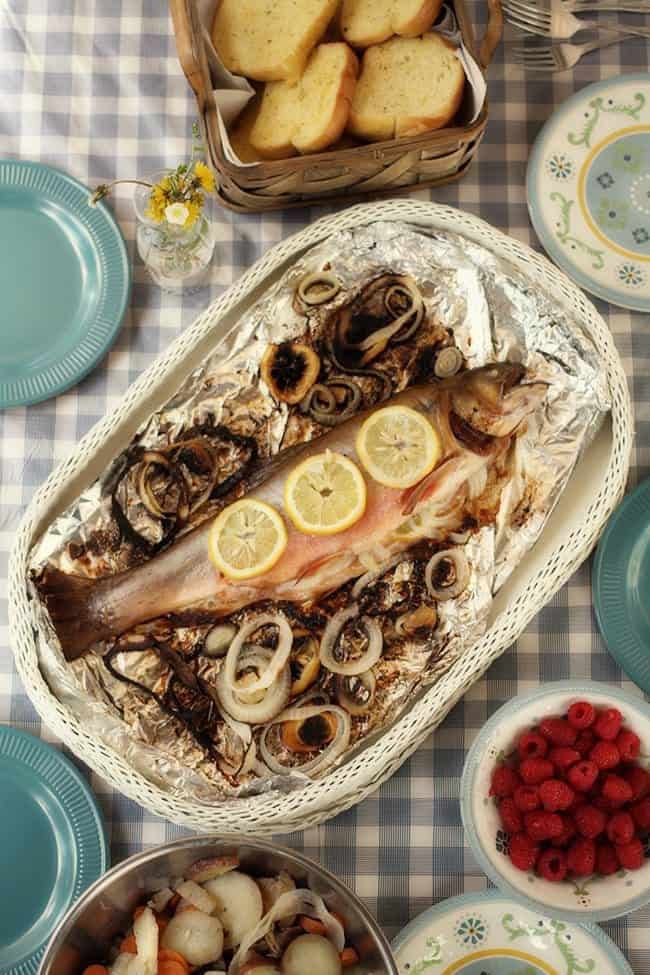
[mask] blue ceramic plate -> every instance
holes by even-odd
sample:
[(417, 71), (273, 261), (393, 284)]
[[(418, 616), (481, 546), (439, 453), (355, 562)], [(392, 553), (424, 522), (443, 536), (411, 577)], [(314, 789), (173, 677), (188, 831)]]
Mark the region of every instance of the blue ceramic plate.
[(100, 361), (116, 337), (127, 305), (130, 286), (130, 269), (123, 237), (109, 212), (102, 204), (95, 208), (88, 206), (89, 190), (67, 174), (38, 163), (0, 160), (0, 385), (0, 409), (28, 404), (54, 397), (81, 380)]
[(631, 968), (618, 948), (596, 925), (571, 925), (540, 914), (498, 892), (490, 891), (467, 894), (446, 900), (428, 909), (408, 925), (391, 944), (401, 975), (576, 975), (581, 972), (596, 975), (633, 975)]
[(613, 304), (641, 311), (650, 312), (650, 74), (628, 74), (589, 85), (565, 101), (551, 117), (539, 133), (530, 157), (527, 178), (528, 207), (533, 225), (547, 252), (581, 287)]
[(627, 675), (646, 692), (650, 695), (650, 480), (646, 480), (627, 496), (611, 518), (600, 540), (594, 562), (592, 573), (592, 588), (594, 609), (599, 627), (610, 652)]
[(33, 736), (5, 726), (0, 728), (0, 920), (0, 975), (35, 975), (45, 945), (57, 923), (76, 898), (108, 868), (108, 851), (100, 812), (93, 794), (75, 767), (56, 750)]

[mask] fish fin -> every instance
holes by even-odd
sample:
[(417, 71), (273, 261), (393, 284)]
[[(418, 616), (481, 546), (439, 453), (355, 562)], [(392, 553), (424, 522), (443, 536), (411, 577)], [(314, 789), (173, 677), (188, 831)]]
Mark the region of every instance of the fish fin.
[(338, 551), (320, 557), (305, 565), (295, 579), (296, 584), (315, 573), (336, 559), (340, 560), (345, 553)]
[(66, 660), (72, 661), (83, 655), (92, 644), (110, 635), (110, 628), (98, 616), (91, 605), (99, 582), (90, 578), (65, 573), (52, 566), (47, 566), (40, 574), (34, 577), (34, 582), (47, 609), (59, 640)]
[(400, 498), (402, 514), (407, 517), (412, 514), (416, 507), (431, 496), (450, 473), (455, 472), (460, 460), (458, 454), (448, 458), (426, 476), (423, 480), (403, 491)]

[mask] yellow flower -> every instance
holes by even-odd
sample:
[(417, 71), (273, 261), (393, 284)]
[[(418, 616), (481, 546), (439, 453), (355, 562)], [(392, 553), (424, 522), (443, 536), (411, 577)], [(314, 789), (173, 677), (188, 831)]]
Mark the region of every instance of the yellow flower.
[(215, 189), (215, 182), (214, 175), (207, 165), (200, 161), (195, 163), (194, 169), (197, 176), (204, 191), (208, 193), (213, 193)]
[(200, 214), (202, 207), (202, 202), (188, 201), (185, 205), (189, 212), (185, 224), (186, 227), (192, 226)]

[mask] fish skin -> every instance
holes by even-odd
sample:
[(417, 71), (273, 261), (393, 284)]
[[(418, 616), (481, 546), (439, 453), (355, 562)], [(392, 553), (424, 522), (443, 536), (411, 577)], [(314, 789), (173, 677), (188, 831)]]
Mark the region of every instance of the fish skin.
[[(413, 545), (413, 538), (401, 539), (393, 533), (408, 516), (425, 504), (455, 496), (468, 479), (491, 467), (506, 452), (521, 422), (540, 405), (546, 394), (545, 383), (522, 383), (526, 371), (516, 363), (499, 363), (428, 385), (409, 388), (389, 401), (414, 408), (429, 418), (441, 436), (442, 458), (432, 473), (408, 492), (382, 486), (366, 475), (367, 501), (364, 516), (346, 531), (330, 536), (309, 536), (297, 530), (285, 516), (288, 539), (282, 558), (266, 574), (239, 582), (223, 578), (208, 557), (208, 538), (212, 523), (211, 519), (144, 564), (117, 575), (97, 580), (81, 578), (48, 566), (36, 582), (68, 660), (75, 659), (100, 640), (116, 636), (145, 621), (207, 602), (215, 616), (225, 616), (255, 601), (274, 598), (306, 603), (366, 572), (368, 564)], [(356, 435), (371, 410), (359, 414), (315, 440), (272, 458), (267, 475), (247, 496), (267, 502), (282, 512), (284, 485), (288, 471), (303, 459), (326, 450), (342, 453), (359, 463), (354, 447)], [(493, 439), (489, 448), (475, 453), (456, 438), (450, 426), (451, 411)], [(458, 525), (458, 508), (445, 529), (452, 532)]]

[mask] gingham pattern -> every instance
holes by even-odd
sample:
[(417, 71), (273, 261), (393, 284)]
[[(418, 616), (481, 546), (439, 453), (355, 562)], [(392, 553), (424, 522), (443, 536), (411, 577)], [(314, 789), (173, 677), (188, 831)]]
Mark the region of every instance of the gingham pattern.
[[(163, 0), (0, 0), (0, 156), (37, 159), (63, 168), (92, 185), (116, 176), (150, 172), (175, 163), (187, 153), (194, 103), (179, 67)], [(589, 677), (621, 684), (621, 676), (597, 633), (591, 611), (588, 567), (584, 567), (445, 720), (441, 728), (375, 796), (324, 826), (283, 839), (330, 867), (355, 888), (391, 935), (431, 902), (487, 884), (464, 841), (457, 802), (459, 778), (466, 749), (489, 713), (516, 693), (553, 679)], [(274, 243), (308, 223), (317, 214), (307, 209), (247, 218), (224, 211), (217, 215), (218, 244), (210, 290), (181, 299), (164, 295), (151, 285), (137, 260), (131, 306), (118, 341), (104, 363), (74, 391), (40, 406), (0, 414), (0, 720), (47, 737), (14, 674), (6, 623), (5, 582), (8, 551), (23, 508), (37, 486), (98, 418), (115, 406), (129, 383), (204, 305)], [(490, 73), (490, 122), (477, 164), (461, 183), (436, 191), (435, 199), (473, 212), (524, 241), (534, 243), (525, 205), (524, 174), (530, 144), (554, 105), (592, 80), (649, 68), (650, 48), (642, 41), (630, 41), (584, 60), (572, 74), (538, 80), (525, 76), (499, 53)], [(636, 411), (637, 439), (632, 472), (634, 482), (650, 473), (650, 336), (646, 317), (599, 305), (613, 332), (629, 378)], [(114, 860), (181, 834), (182, 830), (150, 815), (112, 791), (109, 784), (92, 775), (91, 782), (104, 809)], [(626, 952), (637, 975), (650, 971), (650, 910), (604, 926)], [(132, 254), (135, 229), (128, 191), (118, 196), (115, 209)], [(476, 5), (477, 20), (483, 20), (483, 7)]]

